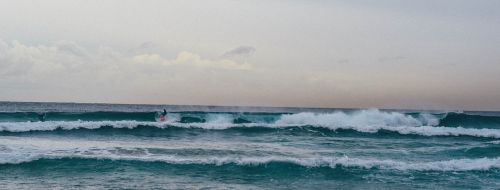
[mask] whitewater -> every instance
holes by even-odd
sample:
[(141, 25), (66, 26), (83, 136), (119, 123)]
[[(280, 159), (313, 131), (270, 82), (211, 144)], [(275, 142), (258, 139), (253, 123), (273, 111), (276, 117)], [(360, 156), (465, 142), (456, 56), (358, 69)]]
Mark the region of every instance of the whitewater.
[[(259, 108), (198, 106), (123, 105), (103, 104), (38, 103), (0, 102), (0, 189), (22, 188), (26, 189), (65, 188), (122, 189), (198, 189), (202, 188), (225, 189), (388, 189), (497, 189), (500, 185), (500, 112), (466, 112), (360, 109)], [(158, 111), (167, 109), (168, 122), (158, 122)], [(45, 117), (43, 122), (38, 118), (42, 113)]]

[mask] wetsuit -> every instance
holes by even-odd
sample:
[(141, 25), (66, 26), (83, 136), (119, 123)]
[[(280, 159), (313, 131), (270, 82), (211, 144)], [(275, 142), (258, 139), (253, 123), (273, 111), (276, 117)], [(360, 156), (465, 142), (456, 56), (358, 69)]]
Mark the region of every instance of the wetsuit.
[(39, 121), (44, 122), (45, 120), (45, 118), (46, 114), (44, 113), (39, 113), (38, 116)]
[(163, 113), (161, 113), (160, 118), (160, 120), (161, 122), (166, 121), (167, 117), (166, 119), (167, 112), (164, 108)]

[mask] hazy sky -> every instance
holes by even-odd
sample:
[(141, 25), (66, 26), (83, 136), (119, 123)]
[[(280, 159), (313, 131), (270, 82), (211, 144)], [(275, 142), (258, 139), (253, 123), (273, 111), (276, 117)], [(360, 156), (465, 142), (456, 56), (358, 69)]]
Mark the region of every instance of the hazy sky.
[(500, 0), (346, 0), (342, 1), (254, 0), (243, 1), (201, 0), (157, 1), (51, 0), (37, 1), (16, 0), (8, 1), (0, 0), (0, 101), (49, 101), (174, 104), (334, 107), (367, 107), (388, 108), (500, 110)]

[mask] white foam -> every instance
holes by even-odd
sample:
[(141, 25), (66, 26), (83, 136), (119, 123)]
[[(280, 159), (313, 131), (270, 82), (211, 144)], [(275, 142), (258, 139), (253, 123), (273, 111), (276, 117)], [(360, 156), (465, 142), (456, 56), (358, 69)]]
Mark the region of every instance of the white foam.
[[(228, 164), (245, 165), (262, 165), (272, 163), (290, 163), (306, 167), (328, 167), (332, 168), (343, 167), (353, 167), (369, 169), (433, 171), (464, 171), (500, 169), (500, 157), (492, 158), (457, 159), (430, 161), (424, 162), (418, 161), (383, 159), (368, 157), (359, 158), (343, 156), (343, 157), (313, 154), (314, 150), (292, 148), (273, 144), (251, 143), (218, 142), (214, 144), (208, 143), (179, 142), (173, 143), (162, 143), (119, 141), (100, 141), (81, 139), (54, 139), (40, 138), (12, 137), (0, 138), (0, 164), (16, 164), (44, 159), (76, 158), (151, 161), (165, 162), (171, 164), (207, 164), (220, 166)], [(187, 149), (205, 150), (209, 152), (216, 150), (235, 150), (226, 152), (220, 152), (212, 154), (202, 154), (198, 151), (188, 154)], [(149, 152), (150, 149), (160, 150), (162, 149), (170, 151)], [(254, 150), (258, 152), (269, 152), (269, 153), (257, 155)], [(181, 151), (184, 154), (176, 154)]]
[(207, 121), (208, 123), (221, 124), (232, 124), (233, 120), (233, 116), (229, 114), (209, 114), (207, 117)]
[(236, 127), (261, 127), (276, 128), (308, 126), (328, 128), (332, 130), (345, 129), (368, 133), (375, 133), (381, 130), (385, 130), (395, 132), (401, 134), (408, 134), (428, 136), (466, 136), (496, 138), (500, 138), (500, 129), (450, 127), (428, 126), (437, 123), (437, 119), (431, 115), (421, 115), (417, 118), (397, 112), (384, 112), (374, 109), (369, 110), (363, 110), (348, 114), (343, 112), (325, 113), (302, 113), (283, 115), (280, 119), (273, 123), (232, 124), (231, 117), (223, 115), (215, 115), (209, 119), (207, 123), (179, 123), (175, 121), (170, 121), (161, 123), (157, 122), (123, 121), (59, 121), (37, 122), (0, 122), (0, 131), (18, 132), (35, 131), (46, 131), (55, 130), (59, 128), (64, 130), (79, 129), (96, 129), (105, 126), (110, 126), (116, 128), (134, 128), (138, 126), (150, 126), (160, 128), (174, 127), (191, 128), (197, 128), (217, 130), (221, 130)]
[(37, 131), (49, 131), (59, 129), (69, 130), (74, 129), (95, 129), (100, 128), (104, 126), (111, 126), (115, 128), (134, 128), (140, 125), (144, 125), (153, 126), (161, 128), (167, 126), (168, 123), (149, 122), (129, 121), (48, 121), (46, 122), (0, 122), (0, 131), (16, 132)]
[(0, 164), (16, 164), (34, 161), (44, 158), (49, 159), (74, 158), (108, 159), (115, 160), (128, 160), (153, 162), (151, 161), (162, 162), (172, 164), (207, 164), (219, 166), (230, 164), (252, 166), (269, 164), (274, 162), (283, 163), (290, 163), (306, 167), (328, 167), (332, 168), (343, 167), (354, 167), (368, 169), (378, 169), (408, 171), (406, 170), (425, 171), (483, 171), (500, 168), (500, 158), (457, 159), (440, 161), (422, 162), (410, 162), (391, 160), (365, 159), (342, 157), (327, 157), (305, 158), (300, 158), (277, 156), (255, 157), (227, 156), (195, 157), (185, 157), (173, 155), (153, 156), (122, 155), (102, 154), (60, 154), (28, 154), (11, 157), (7, 159), (0, 155)]
[(86, 158), (111, 159), (120, 160), (158, 161), (173, 164), (208, 164), (220, 166), (230, 164), (255, 166), (256, 165), (264, 165), (274, 162), (291, 163), (306, 167), (328, 167), (332, 168), (343, 167), (355, 167), (367, 169), (371, 169), (375, 168), (382, 169), (407, 171), (405, 170), (426, 171), (467, 171), (496, 169), (500, 168), (500, 158), (457, 159), (440, 161), (422, 162), (416, 162), (412, 163), (408, 162), (391, 160), (364, 159), (344, 157), (327, 157), (305, 158), (298, 158), (278, 156), (254, 157), (223, 156), (203, 157), (199, 158), (193, 157), (182, 157), (170, 155), (169, 156), (142, 158), (131, 156), (98, 156), (93, 155), (89, 156), (80, 156)]
[(254, 127), (258, 126), (267, 127), (277, 127), (276, 125), (264, 123), (260, 124), (259, 123), (243, 124), (235, 124), (228, 122), (226, 118), (219, 118), (206, 123), (179, 123), (175, 121), (159, 122), (126, 121), (58, 121), (36, 122), (0, 122), (0, 131), (13, 132), (42, 131), (50, 131), (58, 129), (66, 130), (79, 129), (97, 129), (106, 126), (110, 126), (114, 128), (127, 128), (131, 129), (140, 126), (147, 126), (161, 128), (175, 127), (186, 128), (218, 129), (226, 129), (234, 127)]
[(434, 115), (427, 113), (422, 113), (420, 114), (419, 115), (419, 120), (423, 122), (424, 126), (425, 125), (435, 126), (439, 124), (440, 120), (440, 118), (439, 118)]
[(427, 114), (419, 119), (397, 112), (383, 112), (376, 109), (371, 109), (367, 110), (361, 110), (348, 114), (343, 112), (325, 113), (312, 113), (306, 112), (288, 115), (284, 115), (275, 123), (278, 124), (308, 125), (319, 126), (420, 126), (428, 124), (436, 124), (435, 117)]
[(399, 133), (400, 134), (409, 134), (429, 136), (468, 136), (481, 137), (500, 138), (500, 130), (496, 129), (480, 129), (474, 128), (452, 127), (422, 126), (426, 124), (437, 124), (439, 120), (435, 117), (427, 114), (421, 114), (419, 119), (396, 112), (384, 112), (374, 109), (364, 110), (348, 114), (340, 112), (322, 114), (316, 113), (302, 113), (286, 115), (282, 116), (276, 123), (277, 125), (290, 126), (304, 126), (308, 125), (327, 128), (334, 130), (341, 129), (348, 129), (360, 132), (374, 133), (381, 130), (385, 130)]

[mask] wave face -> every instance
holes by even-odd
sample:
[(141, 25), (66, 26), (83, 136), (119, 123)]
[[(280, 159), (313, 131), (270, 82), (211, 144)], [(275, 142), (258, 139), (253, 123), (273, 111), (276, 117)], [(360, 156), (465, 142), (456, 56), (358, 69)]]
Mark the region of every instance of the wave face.
[[(224, 107), (80, 104), (0, 102), (0, 187), (37, 189), (42, 188), (78, 188), (85, 187), (98, 189), (139, 188), (151, 189), (168, 187), (175, 188), (254, 189), (316, 189), (349, 187), (363, 189), (371, 188), (390, 189), (486, 189), (500, 185), (500, 114), (493, 112), (466, 112), (462, 113), (385, 111), (376, 109), (350, 110), (293, 108), (246, 108)], [(167, 122), (159, 122), (159, 111), (163, 109), (168, 109)]]
[(498, 116), (492, 116), (476, 115), (460, 113), (456, 113), (450, 112), (452, 113), (447, 113), (445, 117), (439, 121), (439, 125), (445, 126), (458, 127), (460, 126), (465, 127), (469, 127), (473, 128), (477, 127), (488, 128), (500, 128), (500, 117)]

